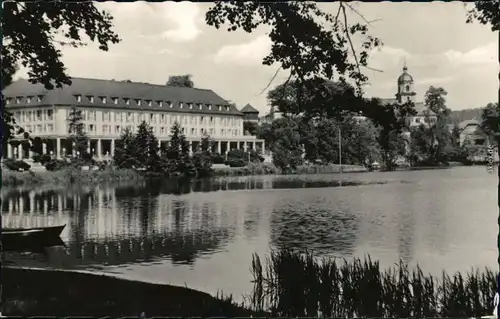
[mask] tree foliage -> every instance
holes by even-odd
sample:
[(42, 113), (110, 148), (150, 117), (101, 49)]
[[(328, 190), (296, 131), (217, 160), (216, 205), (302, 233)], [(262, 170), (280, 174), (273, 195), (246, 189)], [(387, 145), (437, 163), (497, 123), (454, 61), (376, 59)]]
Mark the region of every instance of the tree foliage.
[(81, 47), (86, 44), (82, 38), (84, 33), (91, 42), (97, 42), (100, 50), (107, 51), (110, 43), (117, 43), (121, 40), (112, 30), (112, 18), (108, 13), (99, 11), (92, 2), (61, 2), (47, 4), (40, 2), (7, 2), (3, 4), (2, 21), (3, 44), (2, 49), (2, 83), (3, 87), (9, 84), (16, 69), (19, 64), (29, 68), (29, 80), (33, 83), (43, 83), (46, 89), (51, 89), (55, 86), (60, 87), (64, 84), (71, 84), (71, 81), (61, 60), (61, 46)]
[[(61, 60), (62, 54), (60, 48), (64, 46), (80, 47), (86, 44), (82, 38), (85, 34), (90, 41), (98, 43), (101, 50), (107, 51), (109, 44), (117, 43), (121, 40), (112, 30), (112, 17), (105, 12), (100, 12), (93, 2), (53, 2), (49, 4), (38, 2), (4, 2), (2, 13), (2, 39), (3, 43), (1, 51), (2, 65), (2, 88), (6, 87), (12, 83), (13, 77), (20, 65), (28, 69), (29, 80), (33, 83), (42, 83), (46, 89), (50, 89), (72, 83)], [(15, 121), (8, 110), (3, 106), (2, 111), (2, 147), (6, 147), (7, 142), (11, 140), (14, 135), (24, 133), (23, 129), (16, 126)], [(2, 93), (2, 105), (4, 99)]]
[(119, 167), (124, 168), (130, 169), (139, 165), (137, 158), (138, 153), (136, 148), (135, 139), (134, 135), (130, 129), (126, 128), (124, 132), (121, 134), (120, 139), (116, 140), (115, 144), (115, 148), (113, 156), (113, 160), (115, 165)]
[[(332, 14), (322, 11), (315, 2), (281, 2), (271, 3), (228, 1), (217, 1), (208, 11), (205, 18), (207, 24), (218, 29), (223, 25), (227, 25), (227, 31), (243, 30), (249, 34), (260, 26), (265, 25), (271, 28), (269, 35), (272, 42), (271, 51), (263, 60), (264, 65), (279, 64), (283, 70), (290, 70), (292, 77), (296, 77), (304, 85), (307, 78), (321, 77), (332, 80), (336, 75), (342, 82), (347, 76), (360, 84), (367, 79), (362, 73), (360, 68), (367, 65), (368, 51), (380, 44), (379, 40), (367, 35), (368, 27), (360, 23), (348, 25), (347, 21), (346, 8), (350, 7), (348, 3), (340, 2), (337, 14)], [(362, 48), (360, 52), (353, 52), (354, 48), (351, 37), (358, 36), (362, 39)], [(354, 59), (348, 59), (349, 54), (353, 54)]]
[(67, 120), (68, 124), (68, 142), (67, 149), (71, 148), (76, 155), (80, 158), (85, 157), (88, 152), (88, 146), (89, 140), (85, 132), (85, 125), (83, 122), (83, 115), (82, 111), (75, 106), (70, 109)]
[(192, 76), (188, 74), (189, 75), (185, 75), (169, 76), (169, 78), (167, 84), (167, 86), (184, 87), (194, 88), (194, 83), (191, 79)]
[(486, 0), (484, 1), (475, 1), (472, 9), (468, 11), (467, 19), (467, 23), (470, 23), (474, 21), (478, 21), (482, 24), (487, 24), (491, 26), (492, 31), (500, 31), (500, 0)]

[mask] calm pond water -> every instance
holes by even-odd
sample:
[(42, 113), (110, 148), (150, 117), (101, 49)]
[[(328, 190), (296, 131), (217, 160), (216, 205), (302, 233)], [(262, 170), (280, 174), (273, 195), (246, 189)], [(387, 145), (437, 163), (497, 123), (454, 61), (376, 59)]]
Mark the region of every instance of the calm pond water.
[(62, 236), (68, 248), (51, 248), (43, 255), (7, 255), (6, 259), (21, 265), (89, 270), (137, 280), (184, 285), (214, 294), (219, 290), (238, 296), (252, 291), (250, 267), (253, 252), (263, 256), (272, 248), (284, 245), (297, 249), (314, 251), (317, 255), (350, 258), (368, 255), (380, 261), (382, 267), (389, 267), (400, 259), (412, 265), (418, 263), (424, 271), (439, 274), (443, 269), (451, 272), (468, 270), (472, 267), (496, 267), (497, 205), (496, 174), (489, 175), (484, 167), (463, 167), (443, 170), (325, 175), (238, 177), (201, 181), (193, 184), (170, 182), (145, 185), (123, 186), (105, 186), (77, 189), (2, 190), (2, 226), (23, 227), (67, 224)]

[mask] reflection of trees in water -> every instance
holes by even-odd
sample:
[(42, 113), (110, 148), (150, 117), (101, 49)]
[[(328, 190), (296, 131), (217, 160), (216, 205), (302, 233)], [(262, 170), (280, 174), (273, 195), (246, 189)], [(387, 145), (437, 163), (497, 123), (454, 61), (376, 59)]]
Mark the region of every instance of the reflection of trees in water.
[(289, 248), (301, 250), (312, 250), (319, 254), (348, 255), (352, 253), (357, 237), (359, 222), (354, 214), (348, 212), (331, 209), (308, 207), (304, 207), (299, 203), (293, 203), (287, 208), (276, 210), (272, 213), (271, 222), (271, 242), (273, 246), (280, 247), (285, 246)]

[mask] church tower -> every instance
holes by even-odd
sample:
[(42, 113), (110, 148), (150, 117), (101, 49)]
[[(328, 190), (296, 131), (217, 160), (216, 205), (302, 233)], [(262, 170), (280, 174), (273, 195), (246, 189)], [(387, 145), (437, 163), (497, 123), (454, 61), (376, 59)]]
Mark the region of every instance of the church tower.
[(408, 73), (408, 69), (405, 62), (405, 64), (403, 68), (403, 73), (399, 76), (398, 81), (398, 92), (396, 96), (398, 103), (405, 103), (409, 101), (415, 103), (415, 98), (416, 94), (413, 89), (413, 86), (414, 82), (412, 76)]

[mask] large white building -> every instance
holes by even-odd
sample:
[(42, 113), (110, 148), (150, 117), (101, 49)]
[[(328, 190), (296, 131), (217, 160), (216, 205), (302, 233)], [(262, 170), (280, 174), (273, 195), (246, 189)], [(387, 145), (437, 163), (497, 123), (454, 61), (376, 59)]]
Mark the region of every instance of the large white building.
[[(121, 81), (78, 78), (73, 78), (71, 86), (47, 90), (40, 84), (33, 84), (24, 78), (13, 83), (4, 90), (6, 106), (13, 115), (18, 125), (26, 130), (33, 137), (40, 137), (43, 141), (43, 153), (49, 153), (59, 158), (72, 153), (72, 145), (68, 145), (69, 129), (68, 116), (75, 105), (82, 112), (85, 131), (89, 139), (88, 151), (97, 159), (108, 159), (114, 154), (115, 142), (127, 127), (134, 133), (142, 120), (151, 125), (156, 136), (161, 144), (168, 143), (171, 129), (175, 122), (179, 123), (192, 148), (195, 149), (205, 132), (214, 140), (214, 151), (224, 154), (231, 149), (245, 149), (264, 150), (264, 140), (259, 140), (254, 136), (245, 135), (243, 128), (244, 114), (226, 100), (210, 90), (203, 89)], [(31, 157), (33, 153), (25, 142), (14, 146), (8, 145), (7, 156), (21, 159)]]

